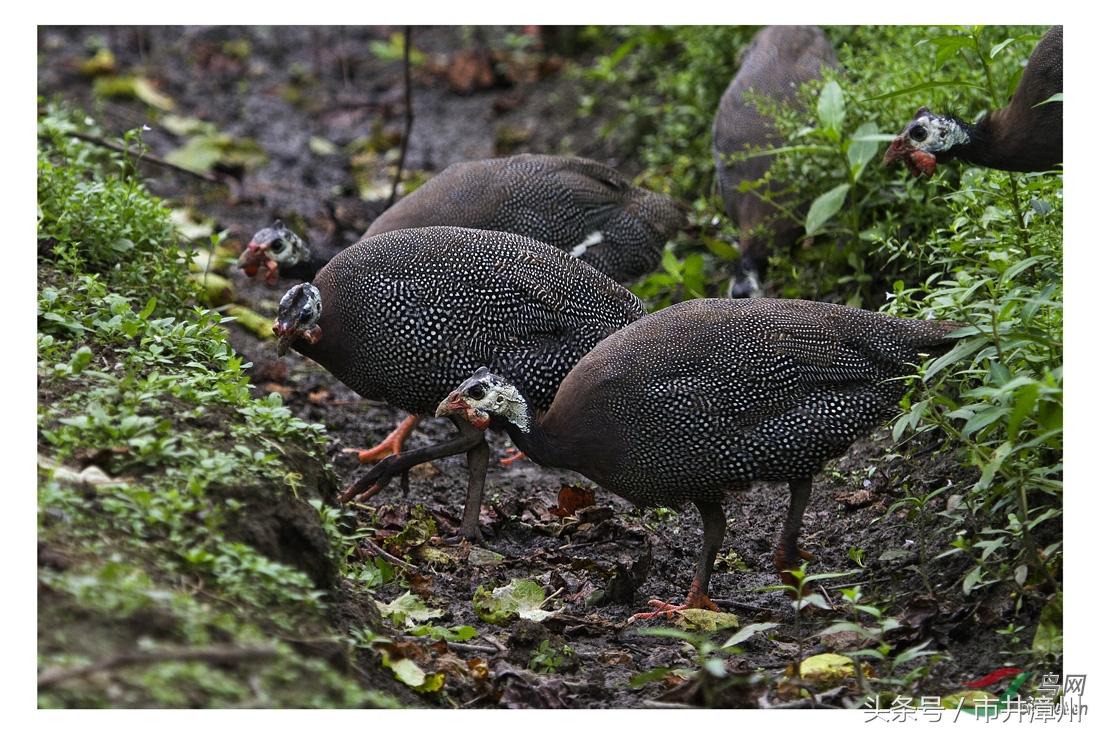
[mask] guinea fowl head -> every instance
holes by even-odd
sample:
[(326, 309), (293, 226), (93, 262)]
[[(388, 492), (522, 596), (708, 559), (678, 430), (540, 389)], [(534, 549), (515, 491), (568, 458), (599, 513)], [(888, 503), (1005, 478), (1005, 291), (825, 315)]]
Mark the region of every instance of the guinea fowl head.
[(276, 220), (272, 226), (257, 231), (239, 259), (238, 265), (250, 277), (255, 276), (262, 267), (266, 271), (265, 278), (269, 284), (274, 284), (278, 278), (278, 270), (280, 266), (289, 267), (308, 259), (310, 255), (309, 249), (298, 235), (284, 225), (280, 220)]
[(319, 323), (322, 305), (320, 291), (310, 283), (302, 283), (290, 288), (280, 301), (276, 319), (272, 327), (273, 332), (277, 337), (277, 353), (282, 357), (293, 342), (300, 338), (304, 338), (312, 344), (318, 343), (322, 335)]
[(525, 432), (530, 428), (527, 404), (517, 388), (498, 376), (491, 373), (483, 365), (438, 405), (435, 416), (458, 415), (479, 430), (487, 430), (494, 416), (512, 423)]
[(884, 157), (884, 163), (889, 165), (898, 160), (903, 160), (913, 175), (931, 176), (935, 170), (938, 158), (942, 160), (957, 146), (970, 143), (970, 136), (958, 121), (952, 117), (936, 115), (922, 106), (898, 136), (894, 138)]

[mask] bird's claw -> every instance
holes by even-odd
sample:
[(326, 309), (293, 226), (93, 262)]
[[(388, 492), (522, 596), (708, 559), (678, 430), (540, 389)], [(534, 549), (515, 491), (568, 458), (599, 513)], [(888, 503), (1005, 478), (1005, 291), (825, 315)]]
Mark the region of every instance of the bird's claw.
[(368, 473), (351, 484), (339, 497), (340, 503), (346, 503), (353, 500), (364, 501), (377, 494), (396, 476), (403, 472), (394, 470), (393, 466), (396, 456), (390, 456), (374, 466)]

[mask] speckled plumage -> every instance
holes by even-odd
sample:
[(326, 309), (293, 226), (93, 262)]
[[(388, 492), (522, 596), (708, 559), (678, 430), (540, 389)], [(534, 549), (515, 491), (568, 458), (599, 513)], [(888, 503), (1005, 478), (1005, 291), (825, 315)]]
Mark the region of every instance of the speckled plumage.
[(756, 191), (743, 192), (738, 189), (742, 182), (756, 180), (766, 175), (772, 160), (766, 156), (736, 160), (730, 154), (782, 144), (772, 120), (760, 114), (751, 93), (783, 103), (795, 103), (800, 84), (820, 77), (822, 67), (835, 67), (837, 63), (833, 50), (823, 31), (815, 26), (770, 26), (758, 32), (743, 54), (741, 65), (722, 96), (714, 119), (712, 148), (717, 170), (718, 189), (728, 216), (740, 226), (743, 277), (762, 278), (766, 270), (768, 253), (771, 246), (782, 247), (792, 245), (800, 231), (800, 224), (780, 215), (774, 206), (761, 200), (759, 196), (772, 188), (767, 186)]
[(699, 299), (678, 304), (644, 317), (602, 341), (564, 378), (550, 410), (534, 423), (527, 419), (521, 400), (502, 377), (480, 369), (441, 402), (437, 415), (463, 416), (473, 427), (493, 426), (507, 430), (514, 443), (537, 463), (576, 470), (613, 492), (641, 505), (696, 504), (703, 520), (704, 538), (697, 570), (685, 606), (715, 608), (706, 595), (715, 558), (726, 530), (721, 500), (729, 490), (746, 488), (751, 480), (787, 480), (792, 498), (774, 562), (782, 573), (798, 564), (797, 538), (814, 476), (828, 459), (841, 455), (859, 435), (873, 427), (893, 410), (905, 387), (896, 378), (909, 373), (921, 353), (945, 351), (959, 323), (906, 320), (837, 305), (795, 300)]
[(561, 384), (559, 398), (539, 423), (549, 437), (614, 436), (593, 478), (610, 490), (640, 504), (678, 504), (699, 499), (720, 500), (730, 489), (754, 480), (792, 480), (817, 474), (824, 462), (842, 454), (858, 436), (873, 428), (893, 410), (904, 391), (904, 383), (890, 378), (908, 374), (920, 351), (943, 347), (945, 335), (959, 326), (948, 322), (904, 320), (843, 306), (796, 300), (736, 300), (700, 299), (676, 305), (645, 317), (604, 340), (578, 363)]
[(583, 158), (526, 154), (503, 158), (454, 163), (382, 214), (368, 229), (367, 236), (412, 227), (444, 225), (510, 232), (527, 236), (574, 254), (585, 262), (619, 282), (627, 282), (651, 271), (659, 263), (663, 245), (684, 225), (684, 216), (669, 197), (632, 186), (628, 180), (609, 166)]
[(451, 227), (430, 227), (369, 236), (335, 256), (312, 281), (321, 295), (321, 339), (316, 345), (300, 340), (293, 345), (300, 352), (316, 360), (363, 397), (385, 401), (414, 413), (430, 412), (457, 382), (484, 363), (518, 381), (536, 407), (548, 407), (562, 378), (582, 356), (603, 338), (644, 314), (643, 304), (625, 289), (561, 251), (531, 239), (512, 234)]

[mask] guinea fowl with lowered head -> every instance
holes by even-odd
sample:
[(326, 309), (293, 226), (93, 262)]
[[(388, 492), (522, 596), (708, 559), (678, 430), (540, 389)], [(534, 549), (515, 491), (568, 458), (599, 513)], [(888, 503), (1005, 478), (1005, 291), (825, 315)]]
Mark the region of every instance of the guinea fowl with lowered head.
[(1035, 47), (1008, 106), (992, 111), (973, 124), (952, 116), (936, 115), (923, 106), (891, 144), (883, 158), (887, 166), (901, 159), (914, 175), (932, 176), (938, 164), (954, 160), (1000, 170), (1023, 172), (1047, 171), (1063, 162), (1063, 104), (1060, 100), (1050, 101), (1054, 95), (1062, 92), (1062, 26), (1053, 26)]
[[(335, 256), (310, 282), (293, 286), (281, 300), (274, 328), (280, 355), (290, 347), (315, 361), (364, 398), (382, 400), (416, 415), (430, 413), (455, 384), (483, 364), (512, 377), (525, 393), (533, 411), (549, 408), (560, 382), (578, 360), (605, 337), (645, 314), (643, 305), (632, 293), (586, 264), (549, 245), (514, 234), (450, 227), (430, 227), (395, 231), (364, 239)], [(465, 452), (469, 460), (470, 480), (461, 530), (467, 538), (479, 538), (478, 517), (489, 451), (482, 434), (456, 418), (460, 436), (443, 443), (388, 457), (346, 491), (343, 498), (353, 498), (418, 463)]]
[(249, 277), (254, 277), (262, 271), (264, 280), (270, 285), (275, 285), (281, 277), (310, 280), (341, 248), (321, 247), (312, 246), (277, 219), (271, 226), (257, 231), (239, 258), (238, 265)]
[[(432, 226), (452, 226), (514, 233), (532, 238), (564, 250), (620, 282), (629, 282), (653, 270), (659, 263), (663, 246), (686, 223), (682, 210), (671, 198), (632, 185), (628, 179), (606, 164), (578, 157), (525, 154), (503, 158), (454, 163), (377, 217), (366, 232), (366, 237), (402, 229)], [(262, 270), (270, 284), (281, 275), (310, 279), (339, 249), (313, 247), (278, 222), (256, 233), (238, 261), (250, 278)]]
[(683, 607), (651, 602), (664, 612), (686, 607), (715, 608), (706, 596), (712, 569), (727, 526), (721, 500), (731, 490), (746, 489), (752, 480), (789, 481), (791, 502), (774, 560), (780, 572), (793, 567), (799, 555), (797, 540), (813, 477), (827, 460), (842, 455), (854, 440), (886, 418), (905, 392), (903, 378), (923, 353), (945, 351), (960, 323), (908, 320), (837, 305), (795, 300), (731, 300), (701, 299), (680, 303), (644, 317), (603, 340), (576, 365), (562, 382), (550, 409), (539, 419), (517, 376), (481, 368), (440, 403), (436, 415), (460, 416), (476, 429), (501, 428), (535, 463), (577, 471), (605, 488), (640, 505), (696, 504), (703, 520), (704, 536), (695, 576)]
[[(566, 251), (619, 282), (627, 282), (649, 272), (659, 263), (663, 246), (686, 223), (682, 210), (671, 198), (631, 185), (630, 181), (606, 164), (577, 157), (526, 154), (503, 158), (454, 163), (378, 217), (367, 230), (366, 237), (402, 229), (431, 226), (451, 226), (507, 232), (530, 237)], [(311, 245), (277, 220), (273, 225), (256, 233), (239, 260), (240, 267), (251, 277), (262, 271), (269, 285), (277, 281), (280, 274), (310, 280), (340, 249)], [(369, 449), (345, 449), (365, 464), (400, 452), (405, 440), (419, 422), (417, 417), (408, 417), (380, 443)]]
[[(713, 123), (713, 154), (717, 171), (718, 189), (728, 216), (738, 225), (741, 257), (731, 273), (730, 297), (760, 296), (771, 248), (791, 247), (802, 232), (802, 225), (782, 212), (775, 204), (760, 197), (774, 191), (775, 183), (767, 183), (754, 190), (741, 191), (741, 183), (763, 179), (772, 164), (767, 156), (743, 157), (738, 156), (782, 143), (772, 120), (759, 112), (754, 96), (764, 97), (778, 103), (795, 104), (801, 83), (821, 77), (821, 69), (836, 67), (835, 54), (824, 32), (815, 26), (770, 26), (757, 33), (743, 54), (740, 67), (722, 96)], [(780, 197), (775, 201), (781, 205), (789, 204), (789, 197)]]

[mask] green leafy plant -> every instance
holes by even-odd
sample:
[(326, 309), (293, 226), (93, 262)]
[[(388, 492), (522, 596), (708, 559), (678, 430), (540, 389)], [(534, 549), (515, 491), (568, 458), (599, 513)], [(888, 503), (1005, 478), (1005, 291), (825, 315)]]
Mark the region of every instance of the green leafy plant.
[(555, 648), (549, 640), (543, 640), (532, 653), (528, 667), (538, 673), (553, 674), (564, 668), (576, 666), (576, 655), (573, 649), (568, 645), (563, 645), (559, 648)]
[(862, 665), (853, 665), (853, 671), (866, 700), (873, 701), (881, 697), (884, 690), (904, 690), (914, 692), (917, 686), (928, 674), (931, 665), (945, 657), (930, 648), (931, 639), (900, 651), (887, 640), (888, 635), (902, 626), (896, 618), (889, 616), (879, 607), (866, 601), (860, 586), (840, 589), (845, 604), (842, 610), (849, 616), (848, 620), (836, 622), (817, 633), (819, 637), (842, 634), (852, 636), (851, 646), (858, 649), (843, 649), (844, 655), (857, 660), (870, 659), (879, 667), (887, 666), (889, 673), (867, 679)]
[(739, 645), (755, 635), (776, 627), (775, 623), (758, 623), (744, 627), (721, 644), (715, 642), (712, 634), (669, 628), (652, 628), (640, 630), (638, 634), (676, 639), (683, 643), (684, 650), (690, 653), (693, 658), (693, 666), (688, 668), (657, 667), (632, 677), (629, 684), (633, 687), (640, 688), (650, 683), (675, 678), (682, 678), (704, 706), (718, 705), (729, 689), (754, 681), (756, 676), (732, 675), (726, 666), (726, 658), (741, 652)]

